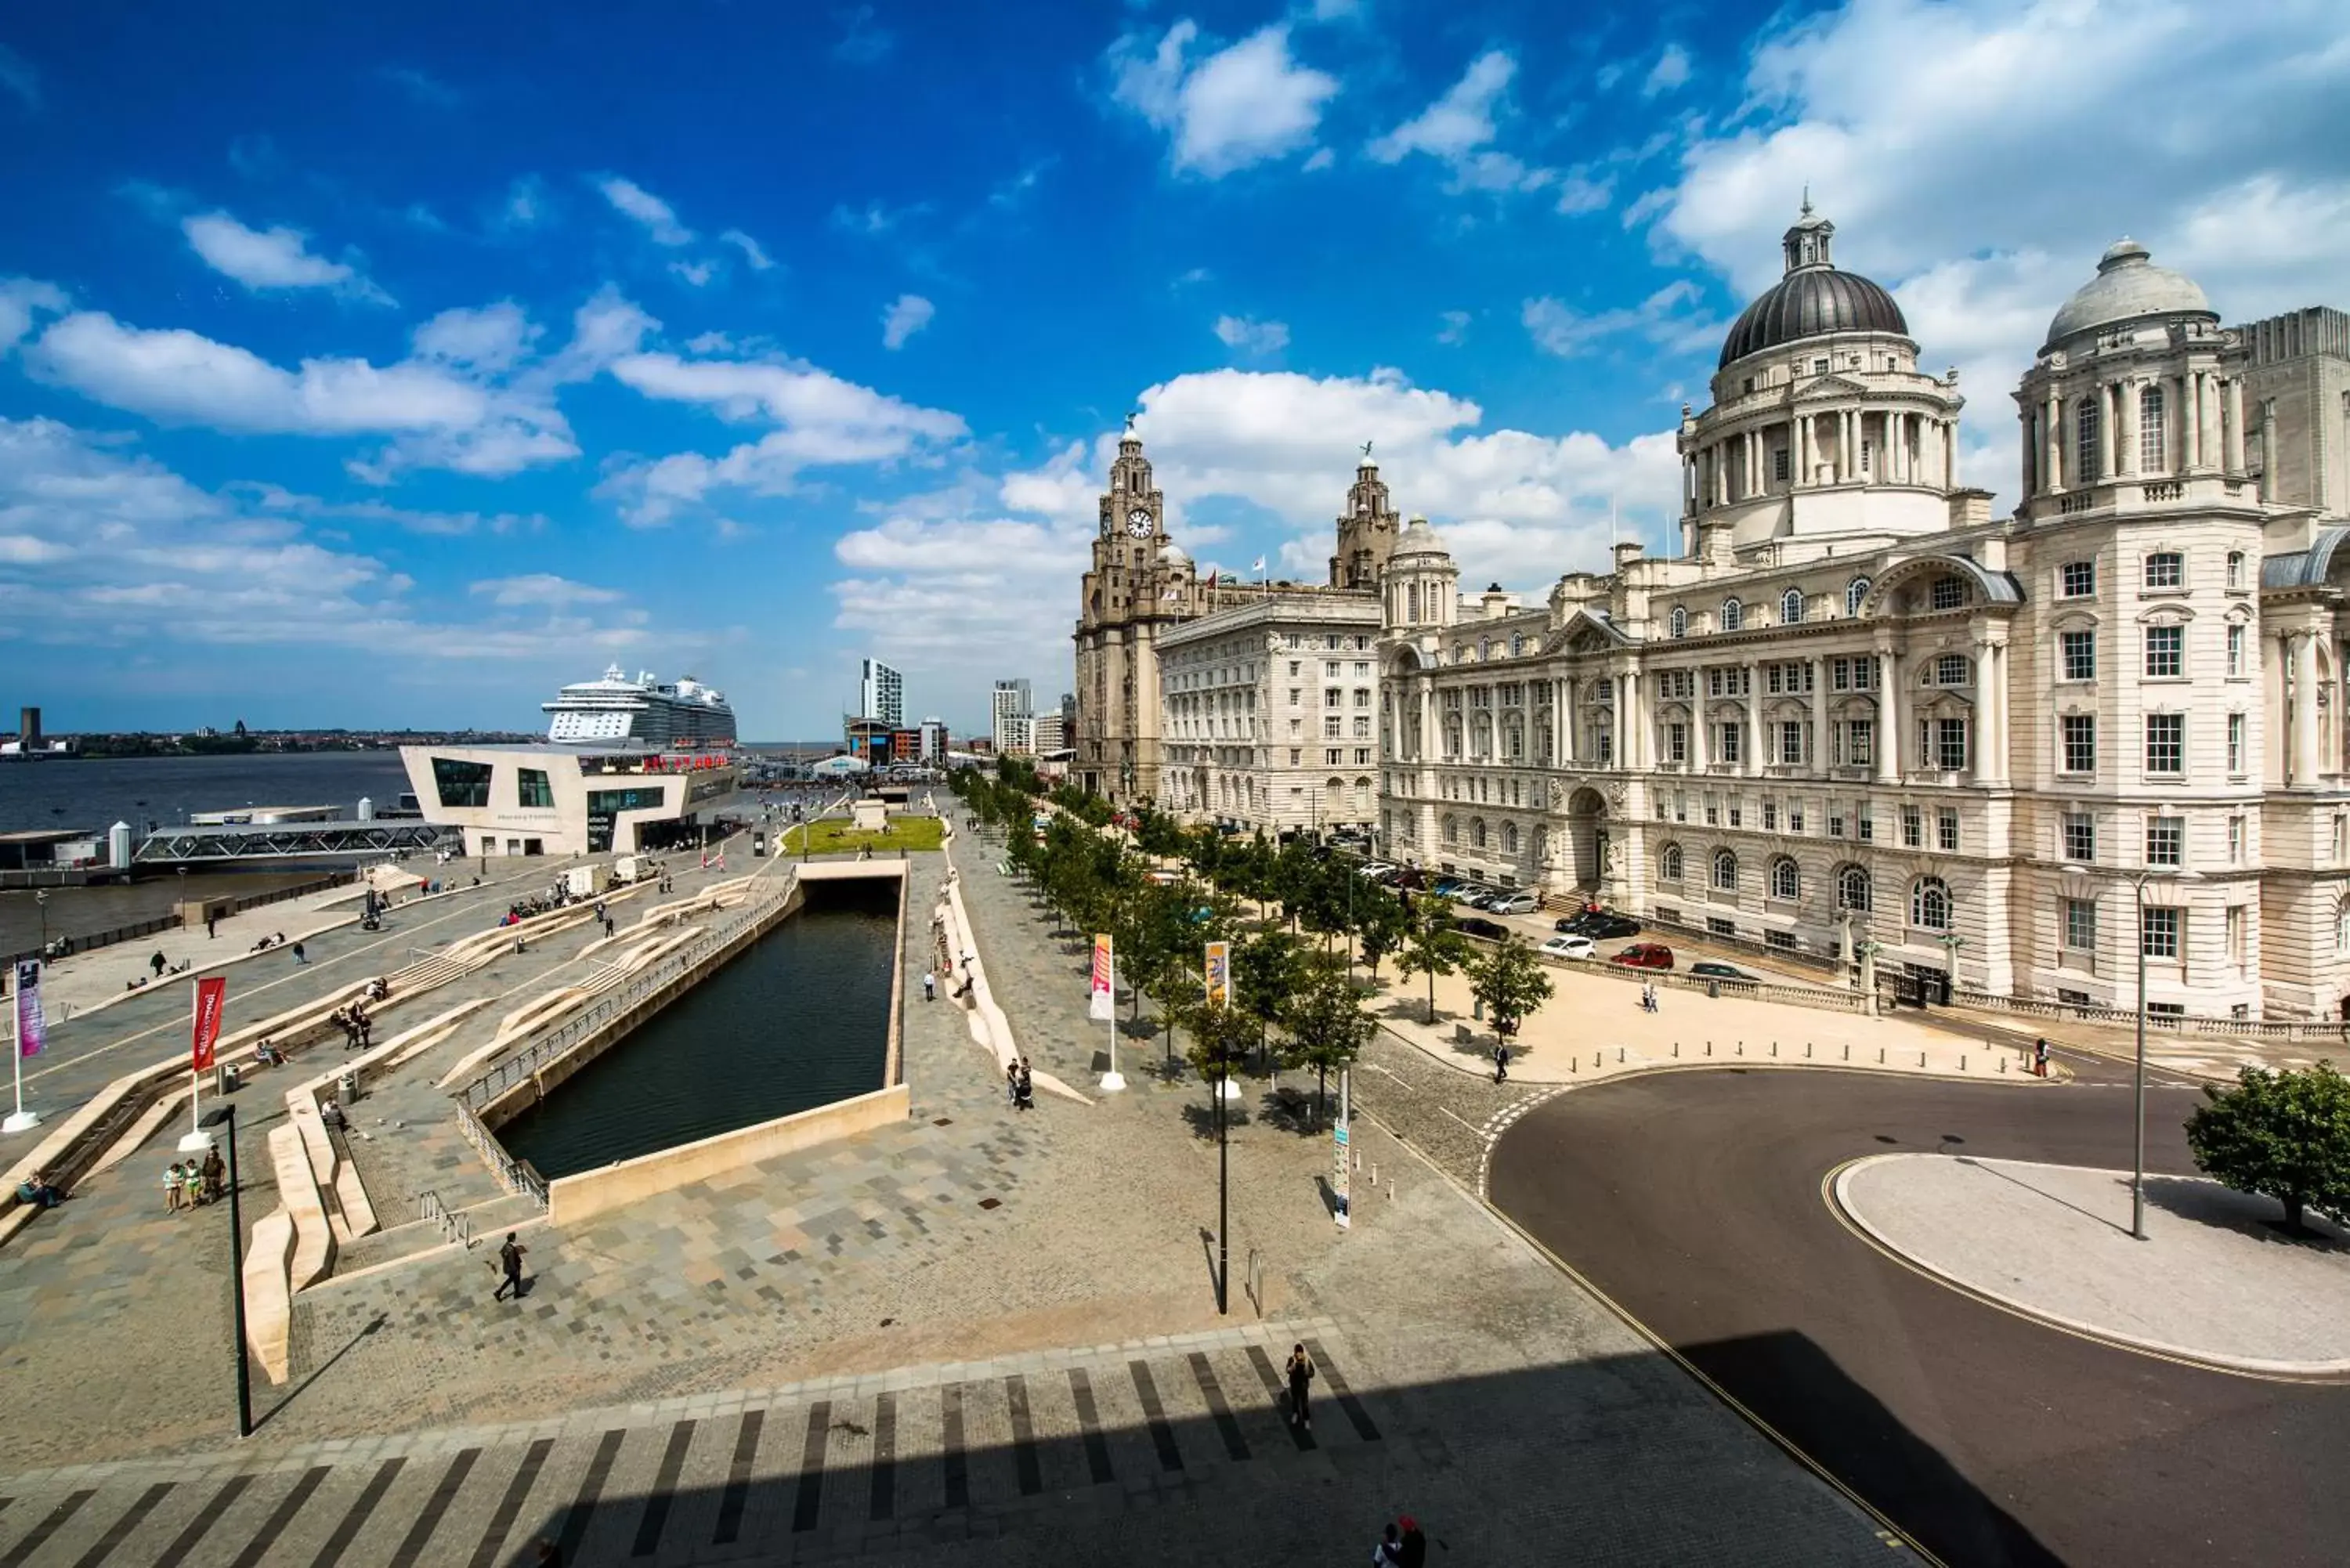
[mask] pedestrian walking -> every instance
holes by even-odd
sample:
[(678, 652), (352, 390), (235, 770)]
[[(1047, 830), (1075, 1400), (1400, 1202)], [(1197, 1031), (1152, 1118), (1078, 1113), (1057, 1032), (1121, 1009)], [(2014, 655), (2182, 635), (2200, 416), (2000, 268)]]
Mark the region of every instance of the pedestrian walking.
[(151, 957), (149, 964), (155, 977), (159, 979), (162, 976), (168, 965), (168, 961), (164, 954), (159, 949)]
[(1309, 1387), (1315, 1375), (1315, 1368), (1302, 1342), (1295, 1345), (1284, 1368), (1290, 1398), (1290, 1419), (1293, 1426), (1302, 1425), (1305, 1429), (1311, 1430)]
[(2043, 1078), (2047, 1076), (2050, 1047), (2045, 1038), (2040, 1038), (2035, 1043), (2033, 1057), (2036, 1075)]
[(195, 1160), (188, 1160), (182, 1168), (183, 1199), (185, 1207), (192, 1209), (205, 1202), (202, 1168)]
[(205, 925), (207, 939), (211, 940), (214, 939), (217, 916), (208, 914), (205, 919)]
[(1018, 1109), (1019, 1088), (1018, 1082), (1019, 1063), (1015, 1060), (1007, 1061), (1005, 1067), (1008, 1099), (1013, 1108)]
[(203, 1200), (208, 1203), (222, 1196), (224, 1183), (225, 1167), (217, 1147), (209, 1147), (202, 1163), (201, 1169)]
[(494, 1293), (494, 1301), (504, 1299), (507, 1292), (511, 1289), (515, 1301), (521, 1300), (523, 1281), (522, 1261), (528, 1249), (516, 1242), (515, 1232), (509, 1232), (499, 1249), (496, 1264), (502, 1274), (502, 1282)]
[(304, 946), (301, 941), (297, 940), (292, 944), (292, 955), (296, 966), (305, 966), (307, 962)]
[(1495, 1071), (1495, 1081), (1497, 1085), (1506, 1082), (1511, 1053), (1506, 1044), (1497, 1042), (1493, 1054)]
[(923, 995), (926, 1002), (935, 1001), (935, 972), (926, 971), (922, 978)]
[(1407, 1514), (1400, 1517), (1399, 1558), (1402, 1568), (1424, 1568), (1427, 1552), (1427, 1541), (1413, 1517)]
[(163, 1179), (167, 1200), (167, 1212), (178, 1212), (183, 1206), (184, 1182), (182, 1166), (178, 1162), (173, 1162), (169, 1168)]
[(1033, 1070), (1028, 1060), (1024, 1056), (1020, 1061), (1015, 1085), (1015, 1105), (1019, 1110), (1026, 1111), (1034, 1109), (1033, 1088)]
[(1402, 1560), (1399, 1530), (1393, 1522), (1385, 1526), (1381, 1541), (1374, 1546), (1370, 1561), (1375, 1568), (1399, 1568)]

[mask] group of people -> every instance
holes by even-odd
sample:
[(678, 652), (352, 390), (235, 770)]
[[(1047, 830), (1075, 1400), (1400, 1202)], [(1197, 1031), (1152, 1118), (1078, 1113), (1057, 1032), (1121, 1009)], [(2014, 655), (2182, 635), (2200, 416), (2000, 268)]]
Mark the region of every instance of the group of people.
[(1007, 1063), (1005, 1068), (1008, 1096), (1012, 1106), (1015, 1110), (1030, 1110), (1034, 1108), (1033, 1070), (1027, 1058), (1023, 1056)]
[(55, 1207), (63, 1200), (63, 1191), (49, 1181), (47, 1171), (36, 1170), (20, 1184), (16, 1191), (19, 1202), (43, 1209)]
[(1385, 1527), (1382, 1541), (1373, 1549), (1372, 1563), (1379, 1568), (1421, 1568), (1427, 1558), (1426, 1537), (1412, 1516), (1405, 1514)]
[(201, 1158), (172, 1163), (163, 1178), (169, 1212), (207, 1205), (223, 1195), (226, 1167), (216, 1147), (211, 1147)]
[[(331, 1020), (344, 1033), (347, 1050), (366, 1050), (371, 1047), (372, 1019), (359, 1002), (356, 1001), (332, 1013)], [(369, 996), (375, 993), (370, 986)]]
[(247, 950), (254, 952), (267, 950), (276, 947), (286, 945), (287, 940), (282, 931), (265, 935)]

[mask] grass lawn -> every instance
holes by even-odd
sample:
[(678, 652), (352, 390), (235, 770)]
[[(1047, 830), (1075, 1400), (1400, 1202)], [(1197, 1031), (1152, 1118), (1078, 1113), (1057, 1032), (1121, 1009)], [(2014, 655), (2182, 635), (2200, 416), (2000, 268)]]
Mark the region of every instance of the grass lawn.
[(812, 842), (804, 846), (816, 855), (852, 853), (869, 846), (877, 854), (908, 851), (938, 851), (942, 846), (943, 824), (940, 818), (928, 816), (890, 817), (888, 827), (880, 833), (859, 833), (847, 819), (830, 818), (789, 828), (783, 839), (780, 853), (801, 854), (804, 836), (812, 835)]

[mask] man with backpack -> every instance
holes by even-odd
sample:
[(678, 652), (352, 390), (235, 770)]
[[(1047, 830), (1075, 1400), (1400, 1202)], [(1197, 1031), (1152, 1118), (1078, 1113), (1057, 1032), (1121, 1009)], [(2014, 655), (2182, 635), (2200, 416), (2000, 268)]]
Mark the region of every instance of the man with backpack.
[(497, 1264), (502, 1273), (502, 1282), (494, 1293), (494, 1301), (505, 1299), (506, 1291), (512, 1290), (515, 1301), (521, 1300), (523, 1290), (522, 1261), (528, 1249), (516, 1242), (515, 1232), (509, 1232), (499, 1250)]

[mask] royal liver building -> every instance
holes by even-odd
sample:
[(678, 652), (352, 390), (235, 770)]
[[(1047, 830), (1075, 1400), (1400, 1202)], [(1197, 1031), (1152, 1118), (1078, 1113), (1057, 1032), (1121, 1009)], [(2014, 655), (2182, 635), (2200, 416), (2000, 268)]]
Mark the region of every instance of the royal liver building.
[(1928, 373), (1891, 296), (1833, 263), (1834, 226), (1807, 208), (1784, 238), (1785, 274), (1731, 328), (1704, 413), (1684, 413), (1681, 552), (1668, 561), (1620, 545), (1610, 575), (1565, 575), (1536, 609), (1495, 592), (1464, 601), (1452, 561), (1423, 521), (1404, 530), (1382, 581), (1380, 847), (1402, 858), (1788, 948), (1847, 957), (1873, 942), (1878, 968), (2049, 1001), (2132, 1005), (2143, 951), (2154, 1011), (2248, 1018), (2350, 1013), (2350, 763), (2345, 763), (2345, 502), (2350, 493), (2350, 320), (2319, 308), (2227, 330), (2198, 286), (2124, 240), (2059, 311), (2019, 389), (2022, 504), (1994, 519), (1989, 493), (1956, 483), (1957, 377)]

